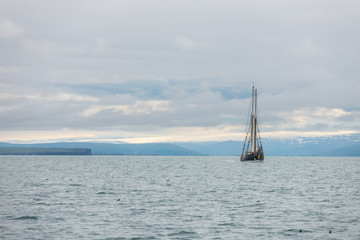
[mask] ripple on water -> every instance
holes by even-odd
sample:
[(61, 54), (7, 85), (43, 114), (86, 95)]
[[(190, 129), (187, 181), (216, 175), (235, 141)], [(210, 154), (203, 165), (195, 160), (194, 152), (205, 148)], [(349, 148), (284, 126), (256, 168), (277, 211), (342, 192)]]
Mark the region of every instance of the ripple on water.
[(184, 237), (195, 236), (193, 237), (197, 236), (197, 233), (193, 231), (189, 231), (181, 230), (181, 231), (170, 233), (166, 236), (173, 237)]
[(69, 184), (69, 186), (74, 187), (80, 187), (85, 185), (74, 183), (73, 184)]
[(38, 220), (38, 217), (36, 216), (29, 216), (25, 215), (25, 216), (18, 217), (16, 218), (12, 218), (12, 220)]
[(99, 192), (97, 192), (97, 194), (102, 195), (106, 195), (106, 194), (110, 195), (114, 195), (117, 193), (113, 192), (109, 192), (101, 191)]
[[(360, 158), (347, 159), (335, 158), (269, 158), (262, 164), (243, 164), (238, 161), (238, 157), (114, 157), (95, 156), (83, 158), (75, 157), (31, 157), (23, 156), (15, 158), (0, 156), (1, 174), (0, 216), (0, 239), (48, 239), (54, 236), (63, 239), (75, 239), (73, 238), (112, 240), (149, 239), (327, 239), (332, 238), (348, 240), (360, 239), (360, 211), (359, 207), (360, 191)], [(44, 175), (53, 177), (48, 181), (44, 181)], [(37, 184), (30, 185), (25, 182)]]
[(237, 225), (232, 222), (222, 222), (224, 223), (219, 223), (218, 226), (235, 226)]
[(103, 240), (127, 240), (127, 238), (119, 237), (116, 237), (112, 238), (106, 238)]
[(154, 239), (158, 239), (156, 237), (150, 236), (146, 236), (144, 237), (134, 237), (129, 239), (132, 240), (147, 240), (150, 239), (148, 240)]

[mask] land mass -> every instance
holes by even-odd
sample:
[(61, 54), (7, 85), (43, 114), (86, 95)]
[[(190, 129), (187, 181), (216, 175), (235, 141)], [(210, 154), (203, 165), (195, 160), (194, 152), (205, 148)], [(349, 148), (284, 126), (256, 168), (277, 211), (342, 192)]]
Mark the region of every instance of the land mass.
[[(360, 134), (350, 134), (348, 135), (341, 135), (325, 137), (304, 137), (282, 138), (263, 138), (262, 140), (265, 156), (350, 156), (360, 156)], [(178, 145), (192, 150), (200, 152), (205, 155), (216, 156), (228, 156), (241, 155), (243, 145), (243, 141), (225, 141), (221, 142), (192, 142), (178, 143)]]
[[(191, 150), (169, 143), (158, 143), (136, 144), (121, 144), (103, 143), (81, 142), (61, 142), (59, 143), (53, 143), (31, 144), (22, 144), (0, 143), (0, 149), (8, 150), (6, 152), (12, 151), (16, 154), (16, 150), (10, 150), (13, 149), (18, 149), (23, 148), (25, 152), (22, 154), (25, 155), (26, 153), (26, 149), (41, 149), (41, 151), (36, 151), (39, 153), (45, 152), (45, 149), (91, 149), (91, 155), (134, 155), (165, 156), (201, 156), (202, 154), (196, 151)], [(1, 150), (0, 154), (2, 154)]]
[[(68, 153), (88, 153), (89, 150), (91, 155), (143, 155), (176, 156), (200, 156), (204, 155), (213, 156), (237, 156), (241, 155), (243, 141), (224, 141), (222, 142), (194, 142), (160, 143), (135, 144), (121, 143), (107, 143), (75, 142), (46, 143), (38, 144), (24, 144), (0, 143), (0, 154), (32, 154), (43, 155), (47, 154), (56, 155), (80, 155), (78, 154), (65, 154)], [(349, 135), (322, 137), (307, 137), (281, 138), (266, 138), (262, 139), (265, 156), (360, 156), (360, 134), (350, 134)], [(73, 150), (75, 149), (88, 149), (86, 150)], [(90, 154), (81, 154), (85, 156)]]
[(40, 148), (20, 147), (1, 147), (0, 150), (0, 155), (91, 155), (91, 149), (85, 148)]

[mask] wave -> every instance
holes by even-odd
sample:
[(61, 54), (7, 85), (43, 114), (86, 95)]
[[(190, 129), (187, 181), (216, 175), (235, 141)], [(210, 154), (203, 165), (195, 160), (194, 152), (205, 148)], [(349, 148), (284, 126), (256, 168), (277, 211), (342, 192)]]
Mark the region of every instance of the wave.
[(38, 220), (38, 217), (36, 216), (20, 216), (22, 217), (14, 218), (12, 219), (14, 220)]

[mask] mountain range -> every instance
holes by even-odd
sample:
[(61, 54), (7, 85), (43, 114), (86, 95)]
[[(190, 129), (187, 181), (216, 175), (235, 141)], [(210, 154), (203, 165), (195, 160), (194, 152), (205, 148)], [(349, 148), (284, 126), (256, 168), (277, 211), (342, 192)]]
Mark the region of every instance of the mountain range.
[[(266, 156), (360, 156), (360, 134), (352, 134), (350, 135), (322, 137), (305, 137), (283, 138), (266, 138), (262, 139), (263, 148)], [(223, 142), (212, 142), (190, 143), (177, 143), (179, 146), (199, 152), (205, 155), (224, 156), (228, 156), (241, 155), (243, 145), (243, 141), (227, 141)]]
[(91, 149), (91, 154), (94, 155), (151, 155), (174, 156), (198, 156), (202, 154), (192, 150), (186, 149), (180, 146), (174, 144), (168, 143), (155, 143), (135, 144), (119, 143), (121, 144), (113, 143), (104, 143), (82, 142), (60, 142), (58, 143), (48, 143), (24, 144), (0, 143), (0, 149), (3, 148), (42, 148), (40, 149), (49, 148), (72, 148)]
[[(241, 155), (243, 145), (243, 141), (225, 141), (223, 142), (188, 142), (166, 143), (148, 143), (140, 144), (118, 143), (71, 142), (47, 143), (28, 144), (0, 143), (0, 148), (6, 149), (13, 148), (76, 148), (91, 149), (91, 155), (151, 155), (174, 156), (199, 156), (203, 155), (216, 156), (234, 156)], [(360, 134), (352, 134), (348, 135), (343, 135), (324, 137), (305, 137), (283, 138), (266, 138), (262, 139), (265, 156), (360, 156)]]

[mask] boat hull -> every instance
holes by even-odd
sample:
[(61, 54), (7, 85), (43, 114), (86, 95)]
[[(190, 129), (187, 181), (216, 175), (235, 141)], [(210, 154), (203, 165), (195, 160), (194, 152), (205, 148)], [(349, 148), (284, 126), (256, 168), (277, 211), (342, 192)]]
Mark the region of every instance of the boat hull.
[(263, 152), (258, 152), (254, 153), (248, 153), (244, 155), (246, 156), (241, 157), (241, 161), (262, 161), (264, 160), (264, 156)]

